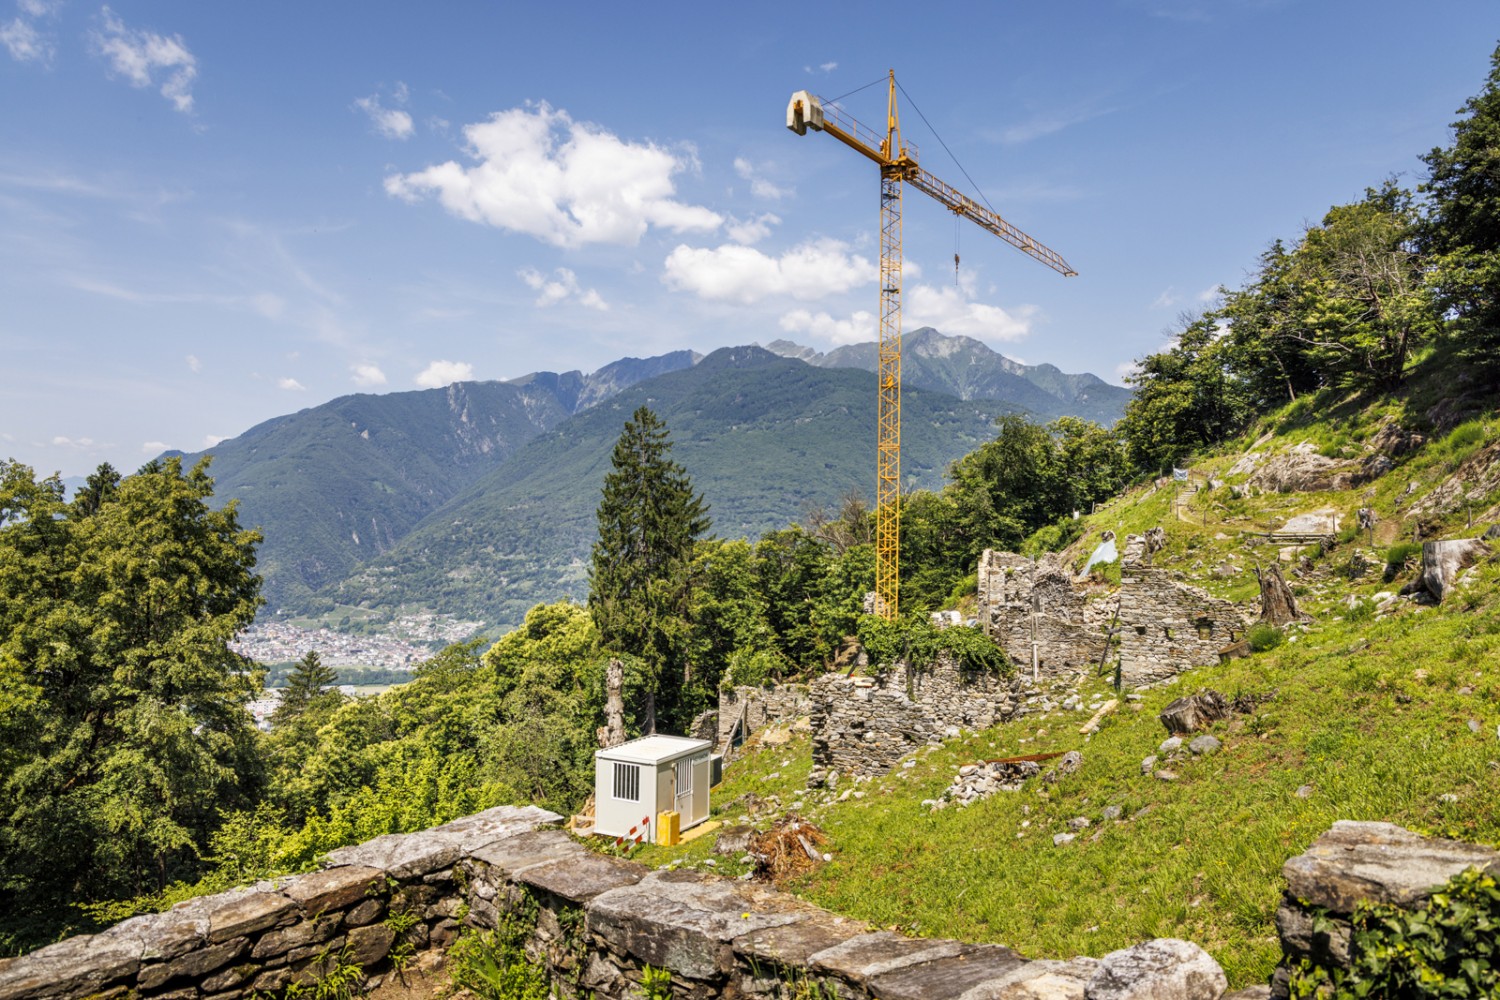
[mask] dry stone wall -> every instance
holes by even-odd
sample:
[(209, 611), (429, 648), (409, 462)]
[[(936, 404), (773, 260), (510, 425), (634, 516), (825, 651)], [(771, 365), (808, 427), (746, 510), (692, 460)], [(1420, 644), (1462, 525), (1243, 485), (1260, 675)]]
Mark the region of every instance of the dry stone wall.
[(277, 996), (294, 983), (311, 984), (327, 974), (335, 961), (379, 977), (394, 955), (435, 957), (460, 933), (497, 927), (507, 915), (527, 922), (526, 956), (546, 968), (559, 999), (637, 1000), (647, 966), (668, 970), (674, 1000), (834, 994), (846, 1000), (961, 1000), (1047, 997), (1056, 1000), (1225, 1000), (1287, 994), (1287, 969), (1304, 959), (1323, 965), (1348, 964), (1348, 915), (1361, 900), (1419, 907), (1435, 887), (1471, 865), (1500, 873), (1500, 853), (1470, 844), (1423, 838), (1390, 824), (1339, 822), (1305, 854), (1286, 863), (1286, 896), (1277, 918), (1285, 958), (1275, 981), (1229, 995), (1223, 971), (1200, 947), (1184, 940), (1155, 939), (1096, 958), (1032, 961), (1001, 945), (906, 937), (834, 914), (767, 886), (687, 870), (655, 871), (628, 860), (595, 854), (555, 825), (559, 817), (533, 807), (500, 807), (420, 833), (386, 836), (330, 854), (324, 869), (184, 902), (164, 913), (132, 918), (98, 934), (76, 937), (0, 963), (0, 1000), (238, 1000), (257, 991)]
[[(1076, 584), (1054, 554), (1033, 561), (1016, 554), (985, 551), (978, 568), (979, 619), (983, 627), (1024, 671), (1035, 662), (1039, 677), (1052, 677), (1120, 656), (1123, 684), (1138, 686), (1161, 681), (1187, 669), (1217, 662), (1218, 651), (1241, 638), (1248, 627), (1246, 616), (1239, 606), (1172, 579), (1168, 571), (1129, 565), (1115, 594), (1094, 596), (1089, 586)], [(1106, 635), (1111, 628), (1119, 629), (1117, 644), (1106, 654)]]
[(1217, 663), (1219, 651), (1242, 638), (1248, 627), (1246, 615), (1236, 603), (1214, 597), (1201, 589), (1173, 581), (1167, 571), (1137, 568), (1122, 579), (1118, 600), (1119, 653), (1123, 683), (1132, 687), (1162, 681), (1192, 667)]
[(935, 665), (909, 674), (904, 663), (878, 677), (847, 677), (838, 673), (825, 674), (811, 685), (811, 714), (813, 767), (808, 784), (820, 788), (831, 775), (876, 775), (890, 770), (901, 758), (923, 746), (956, 736), (963, 730), (981, 730), (1033, 712), (1051, 711), (1066, 700), (1077, 681), (1077, 674), (1054, 675), (1033, 683), (1023, 670), (1011, 679), (985, 674), (966, 676), (945, 653)]
[(771, 725), (788, 723), (810, 714), (812, 707), (811, 693), (808, 684), (786, 684), (767, 687), (740, 686), (720, 691), (717, 718), (717, 737), (715, 742), (728, 760), (732, 755), (731, 741), (742, 743), (755, 733)]
[[(379, 975), (394, 947), (441, 948), (464, 926), (486, 930), (512, 914), (535, 923), (525, 946), (528, 957), (548, 970), (557, 997), (636, 1000), (647, 965), (668, 971), (675, 1000), (786, 996), (792, 986), (852, 1000), (957, 1000), (962, 997), (1054, 997), (1060, 1000), (1100, 1000), (1170, 996), (1193, 1000), (1218, 1000), (1224, 989), (1224, 974), (1207, 954), (1189, 942), (1160, 939), (1095, 958), (1030, 961), (1004, 946), (906, 937), (836, 915), (769, 887), (688, 871), (653, 871), (633, 862), (593, 853), (553, 824), (559, 817), (534, 808), (502, 807), (421, 833), (388, 836), (330, 854), (329, 868), (183, 903), (166, 913), (134, 918), (96, 935), (72, 938), (0, 965), (0, 1000), (73, 1000), (138, 997), (160, 1000), (227, 1000), (316, 980), (329, 969), (329, 954)], [(381, 917), (397, 911), (421, 916), (404, 942)]]

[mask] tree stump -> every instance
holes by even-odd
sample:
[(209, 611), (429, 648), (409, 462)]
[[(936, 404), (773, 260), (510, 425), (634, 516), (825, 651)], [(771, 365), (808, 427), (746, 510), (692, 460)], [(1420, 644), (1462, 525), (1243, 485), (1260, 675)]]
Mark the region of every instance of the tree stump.
[(1273, 563), (1264, 571), (1256, 564), (1255, 570), (1260, 587), (1260, 620), (1280, 627), (1303, 617), (1297, 606), (1295, 597), (1285, 579), (1278, 563)]
[(1422, 569), (1418, 578), (1403, 588), (1403, 593), (1415, 593), (1425, 591), (1440, 603), (1455, 588), (1458, 573), (1490, 555), (1493, 550), (1481, 539), (1450, 539), (1424, 542), (1422, 549)]
[(611, 658), (606, 669), (606, 726), (600, 729), (600, 743), (602, 749), (608, 749), (626, 742), (622, 689), (624, 665), (618, 658)]
[(1177, 699), (1165, 707), (1158, 717), (1171, 735), (1182, 735), (1206, 728), (1214, 722), (1230, 714), (1232, 707), (1230, 701), (1222, 694), (1208, 688), (1196, 694)]

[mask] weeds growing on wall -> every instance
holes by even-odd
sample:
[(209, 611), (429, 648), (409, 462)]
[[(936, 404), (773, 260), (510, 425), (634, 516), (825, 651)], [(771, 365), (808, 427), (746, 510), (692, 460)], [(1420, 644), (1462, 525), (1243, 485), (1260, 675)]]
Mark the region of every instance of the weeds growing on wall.
[(545, 1000), (551, 993), (550, 977), (545, 967), (530, 960), (525, 952), (525, 944), (535, 930), (539, 907), (534, 897), (525, 893), (512, 911), (502, 913), (494, 930), (466, 932), (455, 941), (447, 955), (447, 968), (454, 984), (483, 1000)]

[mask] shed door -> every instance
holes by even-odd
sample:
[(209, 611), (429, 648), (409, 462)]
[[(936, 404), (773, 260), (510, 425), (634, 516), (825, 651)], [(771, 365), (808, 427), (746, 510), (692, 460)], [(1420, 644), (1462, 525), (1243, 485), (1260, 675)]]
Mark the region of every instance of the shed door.
[(710, 755), (706, 753), (693, 759), (691, 785), (694, 792), (692, 816), (691, 822), (696, 823), (701, 822), (708, 817), (710, 805), (709, 799), (710, 779)]
[(675, 798), (673, 807), (680, 815), (680, 822), (685, 826), (693, 822), (694, 810), (694, 788), (690, 758), (684, 758), (675, 762), (674, 768)]

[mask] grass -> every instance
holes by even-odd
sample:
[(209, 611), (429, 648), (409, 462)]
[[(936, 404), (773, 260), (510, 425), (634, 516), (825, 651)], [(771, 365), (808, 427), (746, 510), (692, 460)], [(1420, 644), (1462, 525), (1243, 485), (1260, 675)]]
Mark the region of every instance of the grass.
[[(1165, 525), (1168, 545), (1154, 563), (1218, 595), (1246, 602), (1258, 593), (1251, 565), (1281, 559), (1310, 622), (1288, 628), (1282, 643), (1246, 659), (1194, 670), (1126, 705), (1089, 738), (1076, 734), (1089, 709), (1021, 720), (917, 752), (914, 765), (858, 785), (859, 798), (805, 791), (811, 739), (758, 748), (730, 766), (716, 796), (715, 817), (731, 823), (748, 814), (760, 826), (793, 807), (828, 833), (833, 860), (788, 888), (834, 911), (914, 934), (1003, 943), (1033, 957), (1097, 956), (1153, 936), (1189, 938), (1221, 962), (1234, 988), (1266, 981), (1280, 954), (1273, 918), (1282, 890), (1281, 867), (1339, 819), (1391, 821), (1420, 832), (1493, 844), (1500, 833), (1500, 565), (1481, 565), (1463, 590), (1439, 609), (1402, 603), (1394, 614), (1378, 611), (1377, 593), (1395, 591), (1415, 574), (1415, 561), (1384, 582), (1387, 555), (1412, 537), (1405, 510), (1495, 438), (1495, 421), (1481, 417), (1437, 435), (1381, 479), (1350, 492), (1230, 495), (1228, 488), (1202, 491), (1174, 512), (1174, 488), (1138, 488), (1100, 507), (1065, 556), (1080, 565), (1106, 527), (1123, 536)], [(1193, 462), (1194, 476), (1221, 478), (1246, 449), (1270, 454), (1310, 440), (1327, 454), (1359, 456), (1377, 418), (1404, 415), (1389, 404), (1362, 414), (1345, 403), (1326, 407), (1310, 403), (1267, 420), (1224, 452)], [(1170, 700), (1201, 688), (1272, 697), (1252, 713), (1222, 721), (1210, 731), (1223, 742), (1218, 753), (1173, 763), (1177, 782), (1143, 775), (1141, 765), (1167, 735), (1156, 716)], [(1050, 787), (1036, 782), (961, 809), (929, 810), (920, 804), (939, 795), (960, 766), (987, 758), (1076, 749), (1084, 754), (1083, 768)], [(1298, 513), (1332, 506), (1351, 524), (1360, 506), (1372, 506), (1382, 519), (1374, 535), (1345, 530), (1327, 554), (1313, 546), (1286, 552), (1250, 540)], [(712, 836), (678, 848), (644, 848), (636, 855), (651, 864), (690, 865), (739, 875), (738, 860), (711, 856)], [(1422, 538), (1478, 534), (1500, 512), (1476, 508), (1472, 530), (1462, 509), (1423, 521)], [(1092, 822), (1072, 843), (1055, 847), (1052, 838), (1080, 815)], [(1081, 688), (1086, 703), (1110, 695), (1103, 680), (1088, 677)], [(1123, 819), (1104, 821), (1107, 806), (1119, 806)], [(764, 802), (758, 813), (747, 808), (750, 794)]]

